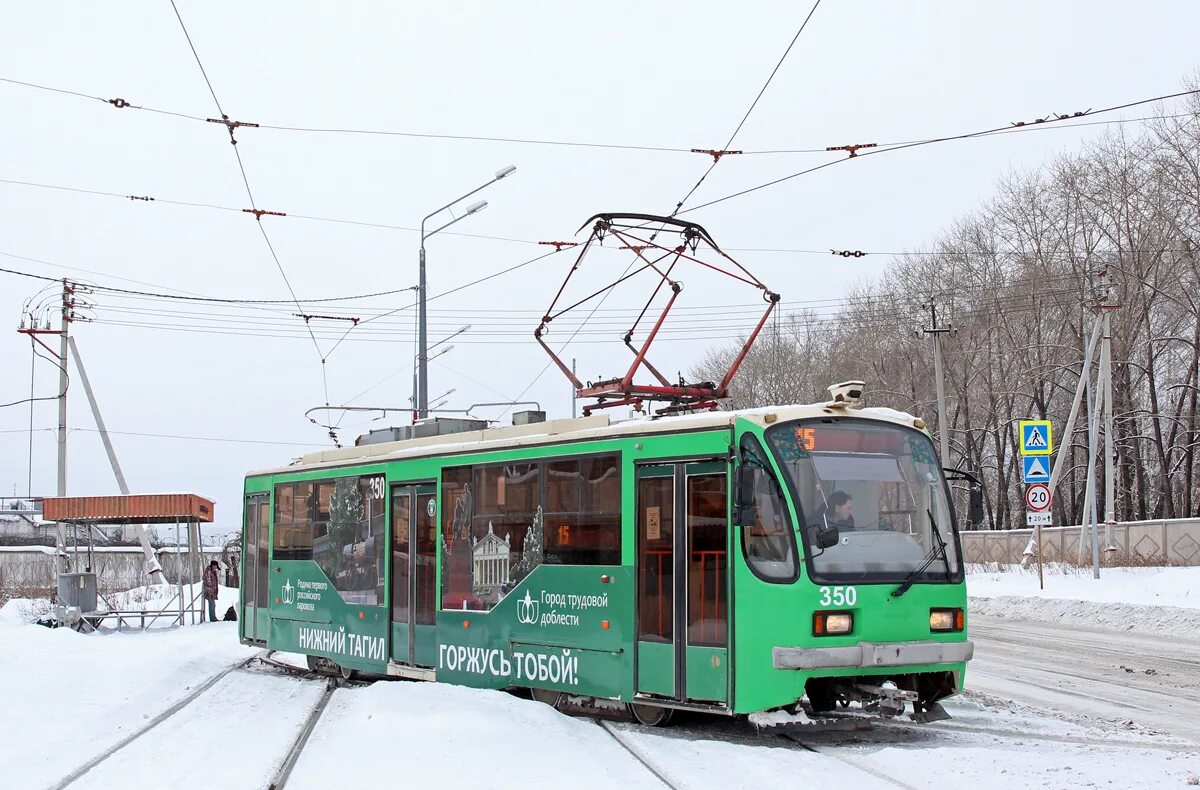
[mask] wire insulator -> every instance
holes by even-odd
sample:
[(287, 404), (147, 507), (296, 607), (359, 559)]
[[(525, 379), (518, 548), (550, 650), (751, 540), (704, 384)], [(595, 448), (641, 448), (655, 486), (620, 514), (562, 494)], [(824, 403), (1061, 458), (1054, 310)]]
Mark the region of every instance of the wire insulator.
[(122, 98), (113, 98), (115, 99), (104, 100), (108, 103), (117, 108), (126, 108), (134, 106), (126, 100)]
[(729, 155), (735, 155), (742, 154), (743, 150), (726, 150), (704, 149), (693, 148), (690, 152), (711, 155), (715, 164), (722, 156)]
[(858, 258), (866, 256), (869, 253), (859, 250), (835, 250), (831, 249), (830, 251), (832, 255), (836, 256), (847, 257), (845, 258), (853, 257)]
[(578, 246), (578, 242), (562, 241), (539, 241), (538, 245), (553, 246), (559, 251), (566, 247), (573, 247)]
[(827, 147), (825, 151), (847, 151), (850, 159), (856, 157), (859, 150), (867, 148), (875, 148), (879, 144), (873, 143), (867, 144), (853, 144)]
[(262, 215), (279, 216), (283, 217), (288, 215), (284, 212), (274, 211), (259, 209), (242, 209), (243, 213), (253, 214), (257, 220), (261, 221)]

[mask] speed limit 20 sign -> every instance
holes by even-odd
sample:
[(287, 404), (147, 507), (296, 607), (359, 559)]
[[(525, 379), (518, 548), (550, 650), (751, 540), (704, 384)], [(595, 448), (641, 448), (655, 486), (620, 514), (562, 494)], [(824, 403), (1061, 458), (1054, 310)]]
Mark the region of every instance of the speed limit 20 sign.
[(1026, 504), (1029, 510), (1035, 512), (1043, 512), (1050, 509), (1052, 502), (1052, 495), (1049, 486), (1045, 484), (1032, 484), (1027, 487), (1025, 495)]

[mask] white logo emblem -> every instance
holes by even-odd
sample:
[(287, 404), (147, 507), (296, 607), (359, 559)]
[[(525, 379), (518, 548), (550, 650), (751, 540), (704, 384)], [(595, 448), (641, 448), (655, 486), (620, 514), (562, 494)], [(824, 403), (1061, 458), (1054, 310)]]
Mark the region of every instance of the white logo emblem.
[(436, 512), (436, 502), (432, 498), (428, 500), (426, 508), (427, 514), (431, 518), (435, 516)]
[(295, 600), (295, 588), (290, 582), (290, 577), (282, 587), (282, 603), (287, 604), (293, 604)]
[(540, 612), (540, 602), (532, 598), (529, 591), (527, 590), (525, 596), (517, 601), (517, 619), (523, 624), (532, 625), (537, 623)]

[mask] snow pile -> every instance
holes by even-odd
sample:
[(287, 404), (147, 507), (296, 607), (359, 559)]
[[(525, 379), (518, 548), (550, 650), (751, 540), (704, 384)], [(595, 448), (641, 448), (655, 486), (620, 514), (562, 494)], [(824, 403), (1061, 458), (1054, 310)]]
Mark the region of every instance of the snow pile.
[(765, 711), (753, 713), (748, 716), (748, 721), (757, 728), (772, 727), (784, 724), (811, 724), (811, 720), (803, 709), (797, 709), (796, 713), (789, 713), (785, 710)]
[[(4, 767), (2, 784), (8, 790), (47, 787), (111, 746), (221, 670), (252, 655), (254, 651), (237, 643), (236, 623), (221, 623), (145, 632), (81, 634), (72, 630), (13, 623), (7, 616), (11, 601), (0, 624), (0, 651), (5, 665), (0, 675), (0, 697), (5, 708), (0, 720), (0, 766)], [(165, 751), (157, 756), (160, 769), (171, 770), (160, 761), (170, 758)], [(188, 752), (186, 737), (175, 744)], [(233, 716), (236, 707), (225, 712)]]
[(1200, 567), (1132, 567), (1102, 568), (1100, 580), (1093, 579), (1090, 569), (1048, 564), (1044, 570), (1045, 589), (1039, 590), (1036, 568), (1022, 568), (1018, 565), (992, 564), (968, 566), (967, 584), (971, 613), (1011, 619), (1053, 623), (1062, 622), (1108, 630), (1132, 631), (1173, 636), (1188, 635), (1200, 636)]

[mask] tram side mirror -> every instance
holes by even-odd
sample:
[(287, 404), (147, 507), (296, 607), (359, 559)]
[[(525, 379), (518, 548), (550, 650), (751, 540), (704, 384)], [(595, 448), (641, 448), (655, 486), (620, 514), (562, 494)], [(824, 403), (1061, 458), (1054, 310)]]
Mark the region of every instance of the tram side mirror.
[(757, 522), (755, 489), (755, 477), (753, 468), (749, 464), (743, 463), (738, 468), (736, 484), (735, 511), (734, 515), (737, 525), (742, 526), (752, 525)]
[(982, 485), (977, 482), (970, 484), (969, 491), (968, 520), (972, 528), (979, 528), (985, 519), (983, 490)]
[(837, 526), (826, 523), (822, 523), (817, 528), (815, 534), (816, 543), (822, 550), (830, 548), (837, 545), (840, 539), (840, 535)]

